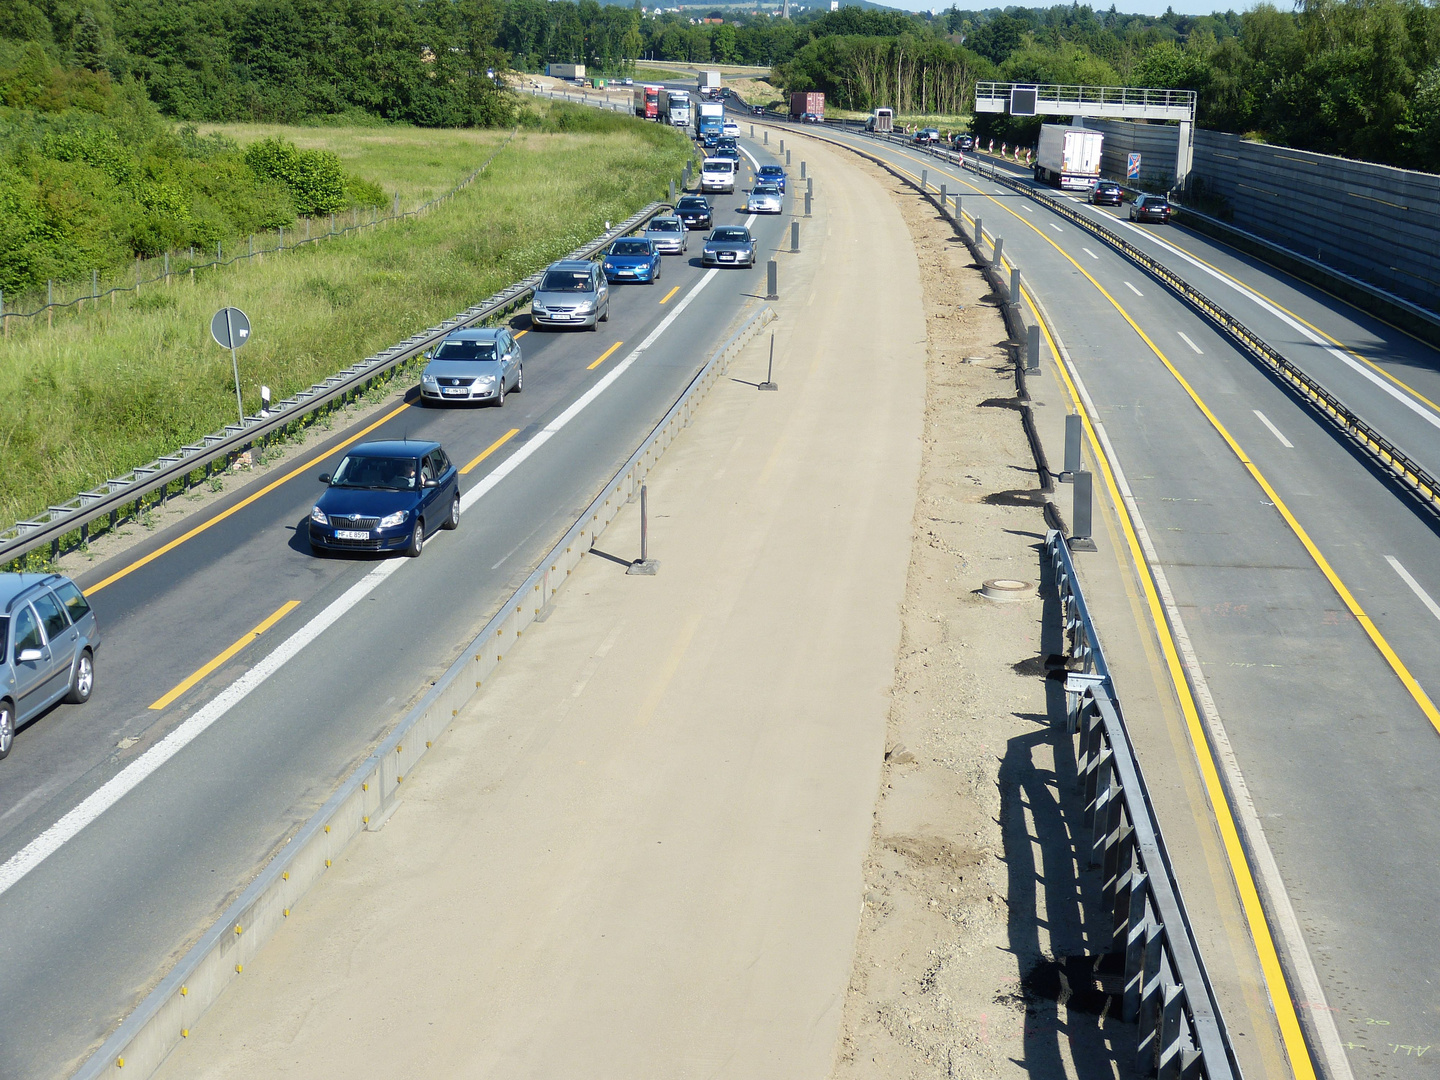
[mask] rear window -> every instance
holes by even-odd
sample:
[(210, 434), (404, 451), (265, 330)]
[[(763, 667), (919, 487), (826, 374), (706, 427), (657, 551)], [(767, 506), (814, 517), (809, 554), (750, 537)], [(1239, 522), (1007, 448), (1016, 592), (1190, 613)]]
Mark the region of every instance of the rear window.
[(590, 290), (590, 274), (588, 270), (580, 270), (568, 271), (549, 271), (545, 274), (540, 287), (541, 291), (550, 292), (585, 292)]
[(495, 360), (496, 352), (494, 342), (469, 340), (446, 340), (436, 351), (435, 358), (440, 360), (459, 361), (481, 361)]
[[(64, 604), (73, 622), (77, 622), (91, 610), (88, 602), (78, 588), (73, 583), (66, 581), (57, 585), (54, 590)], [(0, 640), (3, 640), (3, 631), (0, 631)]]

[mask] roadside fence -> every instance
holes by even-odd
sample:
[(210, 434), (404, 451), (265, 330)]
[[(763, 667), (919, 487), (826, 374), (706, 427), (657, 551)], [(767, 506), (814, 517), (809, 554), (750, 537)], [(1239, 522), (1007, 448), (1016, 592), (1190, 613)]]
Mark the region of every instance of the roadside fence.
[(1138, 1023), (1137, 1064), (1151, 1075), (1167, 1080), (1204, 1076), (1208, 1080), (1239, 1080), (1241, 1072), (1181, 896), (1125, 722), (1101, 643), (1077, 578), (1070, 548), (1057, 530), (1047, 533), (1045, 550), (1056, 595), (1063, 643), (1068, 734), (1077, 742), (1077, 775), (1084, 802), (1084, 830), (1075, 830), (1079, 855), (1100, 870), (1111, 931), (1108, 953), (1099, 967), (1102, 983), (1107, 973), (1117, 980), (1123, 1021)]
[[(509, 146), (516, 133), (513, 129), (480, 165), (449, 190), (408, 210), (401, 211), (399, 193), (394, 195), (390, 212), (382, 215), (379, 207), (356, 208), (322, 217), (303, 217), (294, 226), (255, 233), (227, 252), (222, 242), (216, 244), (213, 258), (193, 246), (149, 259), (136, 258), (133, 268), (123, 279), (93, 269), (89, 281), (48, 282), (42, 301), (39, 295), (8, 298), (0, 288), (0, 328), (8, 338), (12, 320), (37, 320), (43, 317), (47, 328), (53, 326), (55, 312), (95, 310), (105, 298), (113, 309), (117, 295), (140, 295), (145, 286), (167, 287), (186, 279), (194, 285), (197, 274), (252, 260), (263, 263), (264, 257), (422, 215), (454, 198), (482, 175), (494, 159)], [(30, 310), (19, 310), (30, 305), (39, 305)]]
[(624, 505), (639, 497), (642, 483), (747, 342), (777, 316), (768, 305), (755, 311), (714, 353), (651, 432), (514, 593), (501, 606), (440, 679), (275, 856), (246, 889), (79, 1070), (73, 1080), (95, 1080), (122, 1067), (126, 1076), (148, 1077), (281, 926), (292, 910), (358, 834), (378, 830), (397, 808), (403, 781), (483, 685), (526, 629), (552, 605), (554, 596)]

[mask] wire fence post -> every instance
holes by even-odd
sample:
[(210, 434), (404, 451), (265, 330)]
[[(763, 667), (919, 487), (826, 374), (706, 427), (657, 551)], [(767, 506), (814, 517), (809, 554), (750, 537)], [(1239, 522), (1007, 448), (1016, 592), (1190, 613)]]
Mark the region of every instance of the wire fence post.
[(99, 294), (98, 287), (98, 268), (92, 269), (92, 299), (98, 303)]
[(168, 288), (171, 283), (170, 260), (170, 255), (167, 249), (164, 255), (164, 278), (165, 284)]
[(138, 255), (135, 260), (135, 290), (138, 297), (141, 290), (143, 272), (141, 259)]
[(53, 279), (47, 279), (47, 303), (46, 307), (47, 317), (47, 326), (53, 326)]
[(398, 191), (394, 193), (393, 202), (393, 207), (392, 216), (397, 217), (398, 218), (400, 211), (400, 196)]
[(3, 326), (3, 336), (8, 338), (8, 316), (5, 312), (4, 297), (3, 288), (0, 288), (0, 326)]

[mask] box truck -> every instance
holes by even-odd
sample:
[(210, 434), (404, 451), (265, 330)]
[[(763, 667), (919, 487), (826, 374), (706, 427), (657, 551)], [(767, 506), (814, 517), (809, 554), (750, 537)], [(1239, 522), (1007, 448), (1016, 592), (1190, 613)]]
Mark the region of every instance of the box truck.
[(824, 112), (824, 94), (819, 92), (793, 92), (790, 96), (790, 119), (797, 120), (812, 118), (818, 120), (823, 120)]
[(1041, 128), (1034, 169), (1034, 177), (1039, 182), (1057, 185), (1062, 189), (1075, 190), (1089, 190), (1098, 179), (1100, 174), (1103, 133), (1099, 131), (1056, 124), (1044, 124)]
[(701, 101), (696, 109), (695, 130), (696, 138), (702, 141), (709, 132), (718, 137), (723, 133), (724, 113), (723, 103), (711, 101)]
[(697, 91), (702, 98), (712, 97), (719, 93), (721, 86), (721, 73), (717, 70), (699, 72), (697, 78)]
[(585, 64), (567, 64), (553, 63), (547, 64), (545, 74), (550, 77), (571, 80), (585, 79)]

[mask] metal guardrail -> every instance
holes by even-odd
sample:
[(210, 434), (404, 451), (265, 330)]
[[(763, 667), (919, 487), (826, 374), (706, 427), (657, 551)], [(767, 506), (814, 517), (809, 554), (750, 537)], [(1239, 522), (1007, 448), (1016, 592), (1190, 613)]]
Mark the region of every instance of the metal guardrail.
[[(1022, 193), (1117, 249), (1201, 314), (1268, 372), (1303, 399), (1311, 408), (1391, 475), (1426, 508), (1440, 512), (1440, 481), (1312, 377), (1277, 351), (1226, 310), (1176, 273), (1109, 229), (1058, 200), (1038, 192), (1015, 178), (992, 170), (991, 179)], [(967, 167), (979, 169), (974, 163), (967, 163)]]
[(639, 447), (443, 675), (366, 760), (360, 764), (97, 1051), (74, 1074), (75, 1080), (97, 1080), (123, 1067), (125, 1076), (149, 1076), (285, 921), (291, 909), (322, 876), (354, 837), (383, 823), (398, 805), (397, 796), (403, 781), (500, 663), (504, 654), (534, 622), (624, 504), (635, 499), (645, 478), (712, 388), (726, 373), (732, 358), (751, 336), (777, 317), (769, 306), (757, 310), (713, 355)]
[(1239, 1080), (1242, 1074), (1190, 925), (1159, 827), (1125, 724), (1101, 644), (1077, 578), (1069, 547), (1057, 530), (1047, 533), (1046, 548), (1060, 609), (1068, 672), (1065, 682), (1069, 734), (1077, 738), (1077, 775), (1085, 803), (1084, 822), (1090, 834), (1075, 830), (1081, 854), (1101, 870), (1103, 899), (1111, 914), (1110, 960), (1121, 977), (1120, 996), (1122, 1020), (1138, 1024), (1137, 1057), (1140, 1067), (1164, 1080), (1203, 1076), (1211, 1080)]
[[(444, 338), (450, 332), (508, 314), (526, 303), (540, 278), (539, 271), (449, 319), (361, 361), (274, 405), (269, 412), (250, 416), (177, 451), (108, 481), (103, 487), (87, 491), (34, 517), (0, 530), (0, 567), (49, 544), (52, 557), (60, 554), (62, 538), (78, 532), (78, 544), (88, 541), (90, 524), (104, 517), (112, 528), (138, 513), (146, 496), (159, 492), (162, 503), (173, 483), (188, 486), (191, 475), (202, 468), (207, 476), (214, 463), (238, 454), (321, 409), (349, 399)], [(567, 256), (572, 259), (593, 259), (614, 239), (628, 234), (668, 205), (657, 201)]]

